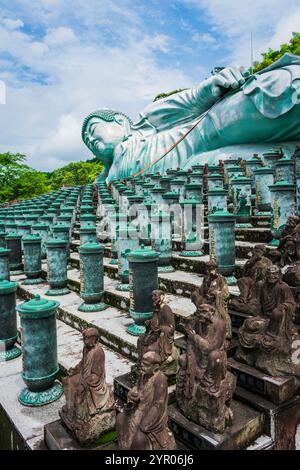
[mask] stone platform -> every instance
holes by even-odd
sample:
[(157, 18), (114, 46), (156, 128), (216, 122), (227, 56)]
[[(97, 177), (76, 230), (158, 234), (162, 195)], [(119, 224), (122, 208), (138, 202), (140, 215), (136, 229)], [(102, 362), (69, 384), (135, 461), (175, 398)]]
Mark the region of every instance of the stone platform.
[(197, 450), (239, 450), (246, 447), (262, 433), (264, 419), (263, 414), (243, 404), (233, 401), (232, 406), (234, 417), (234, 421), (232, 425), (226, 429), (224, 434), (217, 434), (209, 431), (185, 418), (176, 404), (171, 404), (168, 409), (170, 423), (170, 427), (177, 439), (188, 445), (190, 449)]

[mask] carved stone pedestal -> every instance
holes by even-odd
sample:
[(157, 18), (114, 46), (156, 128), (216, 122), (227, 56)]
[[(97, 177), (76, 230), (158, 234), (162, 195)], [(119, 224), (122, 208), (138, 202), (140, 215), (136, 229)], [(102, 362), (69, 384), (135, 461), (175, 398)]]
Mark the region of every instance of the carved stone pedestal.
[(44, 439), (47, 446), (48, 450), (117, 450), (116, 432), (112, 431), (105, 434), (100, 437), (97, 442), (92, 445), (88, 446), (82, 447), (74, 437), (69, 433), (67, 429), (64, 425), (61, 420), (57, 420), (44, 426)]
[(282, 403), (292, 398), (296, 394), (297, 388), (297, 380), (293, 377), (272, 377), (250, 366), (236, 361), (232, 358), (227, 361), (231, 371), (237, 377), (237, 385), (266, 398), (267, 399), (276, 404)]
[(233, 374), (227, 373), (220, 385), (218, 391), (213, 390), (209, 387), (198, 385), (195, 396), (191, 398), (185, 398), (184, 395), (180, 395), (180, 408), (184, 411), (185, 417), (200, 424), (206, 428), (216, 433), (224, 433), (226, 427), (232, 423), (232, 412), (230, 404), (233, 392), (236, 385), (236, 380)]
[(259, 412), (249, 407), (235, 401), (233, 401), (231, 406), (233, 411), (234, 418), (232, 426), (228, 427), (223, 434), (217, 434), (207, 430), (203, 427), (196, 424), (183, 416), (176, 404), (172, 404), (168, 408), (170, 427), (176, 440), (184, 443), (189, 449), (196, 450), (235, 450), (244, 449), (248, 445), (258, 436), (262, 433), (263, 427), (263, 415)]
[[(63, 408), (59, 413), (62, 420), (65, 425), (78, 441), (82, 445), (88, 445), (86, 444), (94, 443), (105, 434), (114, 429), (115, 425), (115, 409), (114, 411), (113, 397), (111, 400), (111, 409), (101, 412), (90, 418), (89, 422), (79, 422), (78, 428), (74, 429), (74, 421), (68, 423), (68, 417)], [(109, 404), (106, 405), (109, 407)]]

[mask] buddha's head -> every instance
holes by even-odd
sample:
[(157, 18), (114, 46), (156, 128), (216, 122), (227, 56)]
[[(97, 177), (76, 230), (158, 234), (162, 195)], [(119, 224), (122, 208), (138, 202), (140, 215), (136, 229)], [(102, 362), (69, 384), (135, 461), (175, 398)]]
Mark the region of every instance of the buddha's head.
[(113, 153), (116, 146), (127, 138), (130, 132), (130, 128), (132, 121), (124, 114), (120, 112), (107, 109), (100, 109), (88, 115), (83, 122), (82, 131), (82, 139), (87, 146), (93, 153), (104, 165), (106, 169), (109, 169), (113, 160)]

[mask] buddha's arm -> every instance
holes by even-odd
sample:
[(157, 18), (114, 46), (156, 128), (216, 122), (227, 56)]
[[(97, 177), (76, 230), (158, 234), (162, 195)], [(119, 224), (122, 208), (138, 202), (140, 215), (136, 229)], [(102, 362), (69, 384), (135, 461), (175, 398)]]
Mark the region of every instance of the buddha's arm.
[(150, 104), (140, 115), (140, 121), (134, 127), (137, 129), (143, 126), (146, 121), (158, 131), (166, 130), (181, 122), (185, 122), (188, 120), (192, 120), (198, 117), (206, 111), (229, 89), (238, 89), (245, 81), (240, 71), (236, 68), (226, 68), (219, 73), (202, 82), (196, 87), (174, 94)]

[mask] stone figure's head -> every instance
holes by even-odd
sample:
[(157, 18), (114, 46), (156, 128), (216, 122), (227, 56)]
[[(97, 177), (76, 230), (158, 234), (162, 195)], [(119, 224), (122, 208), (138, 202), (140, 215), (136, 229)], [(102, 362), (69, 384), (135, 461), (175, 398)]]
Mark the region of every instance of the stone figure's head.
[(154, 290), (152, 293), (152, 300), (155, 305), (161, 305), (163, 302), (165, 295), (165, 293), (163, 291), (159, 290)]
[(148, 375), (152, 375), (157, 369), (158, 371), (161, 361), (160, 357), (156, 352), (152, 351), (148, 351), (143, 355), (141, 365), (141, 370), (144, 374)]
[(132, 122), (126, 115), (121, 112), (105, 109), (100, 109), (88, 115), (83, 122), (82, 131), (82, 139), (87, 146), (93, 153), (105, 166), (108, 170), (113, 160), (113, 153), (116, 146), (124, 140), (129, 135)]
[(96, 344), (99, 340), (99, 334), (97, 329), (92, 327), (91, 328), (87, 328), (87, 329), (83, 331), (83, 339), (85, 347), (89, 348), (87, 349), (92, 349)]
[(258, 244), (254, 246), (253, 252), (253, 256), (260, 258), (265, 254), (266, 250), (266, 246), (263, 244)]
[(203, 323), (212, 322), (213, 318), (215, 314), (215, 309), (213, 305), (202, 303), (197, 310), (197, 315), (199, 319), (200, 322)]
[(297, 226), (296, 225), (299, 223), (299, 217), (297, 216), (292, 215), (288, 217), (286, 225), (292, 228)]
[(281, 270), (278, 266), (274, 265), (272, 265), (268, 267), (266, 271), (266, 279), (269, 284), (275, 284), (280, 280), (281, 276)]

